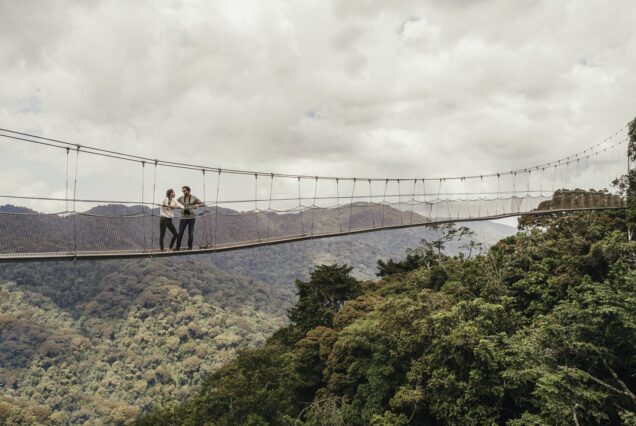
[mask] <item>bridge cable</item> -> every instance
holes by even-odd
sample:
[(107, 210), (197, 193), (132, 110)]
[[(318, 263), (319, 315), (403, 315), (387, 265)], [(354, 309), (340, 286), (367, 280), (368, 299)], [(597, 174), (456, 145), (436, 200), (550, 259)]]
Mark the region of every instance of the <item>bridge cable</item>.
[(214, 248), (216, 248), (218, 241), (218, 226), (217, 228), (218, 222), (218, 210), (219, 202), (218, 204), (220, 186), (221, 178), (221, 173), (222, 173), (221, 169), (218, 170), (217, 183), (216, 193), (215, 206), (215, 213), (214, 234), (214, 238), (213, 242)]
[(440, 195), (441, 195), (442, 178), (439, 179), (439, 183), (436, 201), (435, 205), (436, 209), (435, 221), (437, 221), (439, 217), (439, 207), (441, 203)]
[(68, 214), (68, 205), (69, 205), (68, 201), (69, 195), (69, 159), (70, 147), (66, 147), (66, 170), (65, 191), (65, 199), (66, 197), (65, 206), (65, 210)]
[(374, 229), (376, 227), (375, 220), (375, 214), (374, 212), (375, 208), (373, 200), (371, 179), (368, 179), (369, 189), (369, 204), (371, 211), (372, 225)]
[[(458, 194), (458, 197), (456, 201), (457, 203), (457, 219), (461, 218), (460, 217), (461, 202), (462, 200), (461, 195)], [(460, 185), (462, 193), (463, 194), (467, 193), (466, 192), (465, 187), (465, 179), (463, 176), (460, 181), (461, 185)]]
[(271, 174), (270, 183), (269, 200), (268, 209), (266, 214), (267, 224), (267, 242), (269, 242), (270, 238), (270, 215), (272, 211), (271, 208), (272, 201), (273, 183), (274, 179), (274, 175), (273, 173)]
[[(151, 228), (150, 233), (151, 241), (150, 245), (152, 250), (155, 246), (154, 245), (154, 231), (156, 228), (153, 223), (153, 216), (154, 218), (153, 210), (156, 205), (155, 200), (156, 202), (156, 187), (157, 169), (157, 165), (158, 161), (156, 159), (154, 163), (153, 179), (152, 202), (149, 213), (150, 215), (150, 224)], [(159, 210), (159, 217), (160, 215), (160, 208)]]
[(429, 222), (432, 218), (432, 213), (433, 203), (429, 201), (427, 201), (426, 184), (426, 180), (422, 178), (422, 191), (424, 203), (430, 208), (427, 214), (428, 216), (428, 220)]
[[(529, 171), (528, 175), (528, 179), (526, 188), (526, 192), (525, 196), (526, 200), (526, 207), (529, 211), (532, 208), (529, 206), (531, 195), (531, 182), (532, 176), (533, 176), (531, 171)], [(533, 175), (536, 176), (536, 175), (537, 174)]]
[(258, 174), (254, 174), (255, 180), (255, 189), (254, 210), (254, 214), (256, 227), (257, 237), (257, 241), (260, 241), (261, 239), (260, 235), (259, 222), (258, 216), (259, 212), (258, 205)]
[(403, 216), (402, 211), (400, 208), (402, 203), (401, 196), (401, 180), (399, 179), (397, 179), (398, 191), (398, 210), (400, 217), (400, 225), (403, 225)]
[(74, 178), (73, 201), (73, 225), (74, 233), (73, 231), (74, 237), (74, 251), (75, 257), (77, 254), (77, 227), (76, 220), (77, 216), (76, 205), (77, 183), (78, 165), (80, 149), (80, 145), (76, 145), (76, 152), (75, 173)]
[(337, 177), (336, 181), (336, 185), (337, 195), (336, 199), (337, 203), (336, 206), (337, 216), (338, 214), (339, 230), (341, 234), (342, 232), (342, 228), (341, 215), (340, 206), (339, 187), (339, 180)]
[[(48, 138), (31, 134), (0, 128), (0, 131), (28, 137), (29, 138), (35, 138), (40, 140), (28, 139), (21, 137), (0, 134), (1, 137), (64, 149), (68, 146), (74, 146), (78, 144), (55, 139)], [(152, 159), (136, 155), (110, 150), (103, 149), (84, 145), (83, 149), (85, 153), (95, 155), (129, 161), (139, 162), (144, 161), (153, 161)], [(544, 166), (559, 165), (563, 164), (573, 157), (597, 150), (620, 134), (624, 130), (628, 127), (628, 123), (606, 138), (601, 142), (591, 146), (584, 150), (569, 157), (531, 167), (530, 169), (537, 170)], [(185, 169), (198, 170), (205, 168), (208, 170), (218, 171), (219, 169), (215, 167), (202, 166), (193, 164), (159, 160), (160, 164), (165, 166)], [(225, 172), (236, 174), (250, 174), (257, 173), (263, 176), (269, 176), (271, 173), (249, 171), (245, 170), (225, 170)], [(277, 177), (309, 177), (311, 176), (284, 174), (278, 172)], [(522, 169), (498, 173), (500, 175), (510, 175), (515, 171), (520, 172)], [(447, 177), (446, 180), (457, 180), (461, 177)], [(325, 175), (324, 179), (336, 180), (336, 177), (326, 177)], [(486, 177), (494, 177), (496, 173), (491, 173)], [(468, 178), (475, 179), (480, 176), (468, 176)], [(352, 178), (339, 178), (345, 180), (352, 180)], [(372, 178), (372, 180), (383, 180), (378, 178)], [(428, 178), (433, 181), (438, 178)], [(41, 142), (47, 141), (55, 143)]]
[[(208, 213), (208, 208), (206, 198), (207, 200), (206, 191), (206, 178), (205, 169), (201, 169), (202, 173), (203, 194), (203, 198), (204, 210), (202, 214), (203, 225), (204, 225), (203, 239), (205, 242), (205, 246), (206, 248), (210, 246), (209, 237), (208, 221), (210, 220)], [(204, 245), (202, 241), (200, 245)]]
[(512, 195), (512, 199), (510, 207), (511, 207), (510, 211), (512, 212), (516, 209), (513, 207), (515, 206), (517, 202), (516, 186), (516, 182), (517, 172), (513, 173), (512, 182), (512, 191), (513, 191)]
[[(67, 147), (66, 152), (66, 169), (65, 192), (65, 214), (68, 218), (69, 210), (69, 163), (70, 147)], [(68, 248), (69, 252), (71, 251), (70, 232), (69, 235)], [(67, 226), (69, 221), (65, 221)]]
[(302, 177), (298, 176), (298, 206), (300, 213), (299, 213), (301, 229), (301, 235), (305, 236), (304, 225), (303, 217), (304, 207), (301, 201), (301, 178)]
[(449, 221), (452, 217), (451, 206), (448, 190), (448, 188), (449, 184), (445, 177), (443, 180), (445, 191), (445, 200), (447, 208), (448, 215), (447, 218)]
[[(498, 210), (500, 199), (499, 193), (501, 189), (500, 177), (498, 174), (497, 179), (497, 185), (495, 203), (495, 216), (499, 215), (498, 214)], [(502, 205), (503, 207), (503, 202)]]
[(385, 182), (385, 186), (382, 201), (382, 213), (381, 224), (381, 228), (384, 228), (385, 207), (386, 203), (385, 204), (386, 195), (388, 184), (388, 177)]
[(147, 250), (147, 243), (145, 227), (145, 222), (146, 222), (145, 218), (146, 216), (144, 212), (144, 208), (145, 174), (145, 161), (142, 161), (141, 164), (142, 174), (141, 197), (141, 213), (142, 227), (142, 231), (144, 242), (144, 252), (148, 251)]
[(481, 216), (481, 210), (483, 199), (483, 176), (481, 176), (480, 179), (480, 187), (478, 207), (477, 218), (480, 218)]
[(315, 211), (317, 207), (316, 204), (317, 191), (318, 183), (319, 178), (316, 175), (315, 179), (315, 183), (314, 194), (312, 205), (312, 212), (311, 231), (311, 235), (313, 238), (314, 232), (314, 223)]
[(353, 183), (352, 192), (350, 201), (349, 216), (349, 232), (351, 231), (352, 227), (352, 219), (353, 203), (353, 199), (355, 191), (356, 183), (356, 178), (354, 178)]
[(413, 217), (415, 202), (416, 201), (415, 198), (416, 189), (417, 179), (414, 179), (413, 182), (413, 189), (411, 201), (410, 223), (412, 226), (413, 222)]

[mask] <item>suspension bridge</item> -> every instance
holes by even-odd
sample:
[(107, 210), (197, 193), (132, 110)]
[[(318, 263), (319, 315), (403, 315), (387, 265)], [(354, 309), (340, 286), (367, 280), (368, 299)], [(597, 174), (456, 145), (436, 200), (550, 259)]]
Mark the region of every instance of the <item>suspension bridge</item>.
[[(39, 165), (57, 158), (60, 166), (50, 173), (59, 175), (56, 192), (34, 194), (0, 194), (0, 262), (158, 257), (217, 252), (320, 238), (446, 223), (491, 220), (523, 215), (624, 208), (624, 199), (611, 189), (611, 181), (629, 170), (627, 125), (605, 139), (567, 157), (520, 169), (464, 176), (418, 177), (400, 178), (316, 176), (227, 169), (149, 158), (0, 128), (0, 142), (28, 149), (32, 169), (37, 173)], [(189, 186), (204, 205), (196, 209), (193, 250), (163, 251), (159, 249), (160, 208), (167, 187), (174, 187), (178, 194), (182, 183)], [(134, 195), (122, 199), (94, 196), (105, 180), (110, 182), (105, 192)], [(132, 183), (123, 170), (137, 170), (139, 180)], [(175, 210), (175, 226), (180, 219), (180, 210)]]

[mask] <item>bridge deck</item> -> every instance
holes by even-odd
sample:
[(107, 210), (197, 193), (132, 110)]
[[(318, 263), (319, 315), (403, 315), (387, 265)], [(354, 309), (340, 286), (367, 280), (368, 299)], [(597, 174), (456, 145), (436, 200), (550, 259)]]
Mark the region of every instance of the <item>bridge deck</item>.
[(577, 208), (536, 211), (525, 213), (508, 213), (477, 218), (463, 218), (404, 224), (346, 230), (335, 232), (285, 236), (265, 239), (221, 243), (211, 246), (202, 246), (191, 250), (183, 249), (179, 251), (141, 250), (80, 251), (76, 252), (45, 252), (23, 253), (0, 253), (0, 263), (38, 262), (43, 261), (95, 260), (144, 258), (154, 258), (223, 252), (244, 249), (316, 239), (320, 239), (382, 231), (402, 229), (461, 222), (470, 222), (494, 220), (525, 215), (541, 215), (572, 212), (608, 210), (622, 210), (626, 207), (594, 207), (592, 208)]

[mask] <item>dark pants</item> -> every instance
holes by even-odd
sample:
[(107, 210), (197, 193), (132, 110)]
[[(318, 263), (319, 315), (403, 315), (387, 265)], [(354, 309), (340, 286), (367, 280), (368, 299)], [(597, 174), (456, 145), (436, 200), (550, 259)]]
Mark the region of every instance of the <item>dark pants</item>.
[(171, 250), (176, 240), (177, 240), (178, 234), (176, 229), (173, 224), (172, 219), (167, 217), (160, 217), (160, 247), (162, 251), (164, 248), (164, 239), (166, 231), (166, 228), (169, 229), (172, 234), (172, 238), (169, 247)]
[(188, 249), (192, 249), (193, 245), (194, 236), (194, 232), (195, 218), (191, 218), (187, 219), (181, 219), (179, 225), (179, 233), (176, 245), (176, 249), (180, 249), (182, 240), (186, 227), (188, 227)]

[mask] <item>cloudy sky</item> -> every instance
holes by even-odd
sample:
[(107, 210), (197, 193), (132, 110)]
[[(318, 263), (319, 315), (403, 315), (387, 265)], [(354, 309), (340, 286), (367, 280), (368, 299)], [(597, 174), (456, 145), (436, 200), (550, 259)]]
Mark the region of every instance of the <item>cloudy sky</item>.
[[(392, 1), (366, 0), (318, 1), (238, 0), (58, 1), (0, 0), (0, 127), (157, 158), (200, 163), (211, 166), (315, 175), (415, 177), (475, 174), (534, 165), (555, 159), (601, 141), (636, 116), (636, 9), (630, 0), (599, 1), (466, 0)], [(2, 140), (0, 144), (5, 165), (0, 173), (0, 193), (58, 196), (63, 189), (65, 161), (61, 153), (24, 147)], [(80, 165), (83, 196), (108, 192), (109, 175), (133, 182), (140, 174), (117, 165)], [(181, 179), (163, 172), (161, 185), (178, 186)]]

